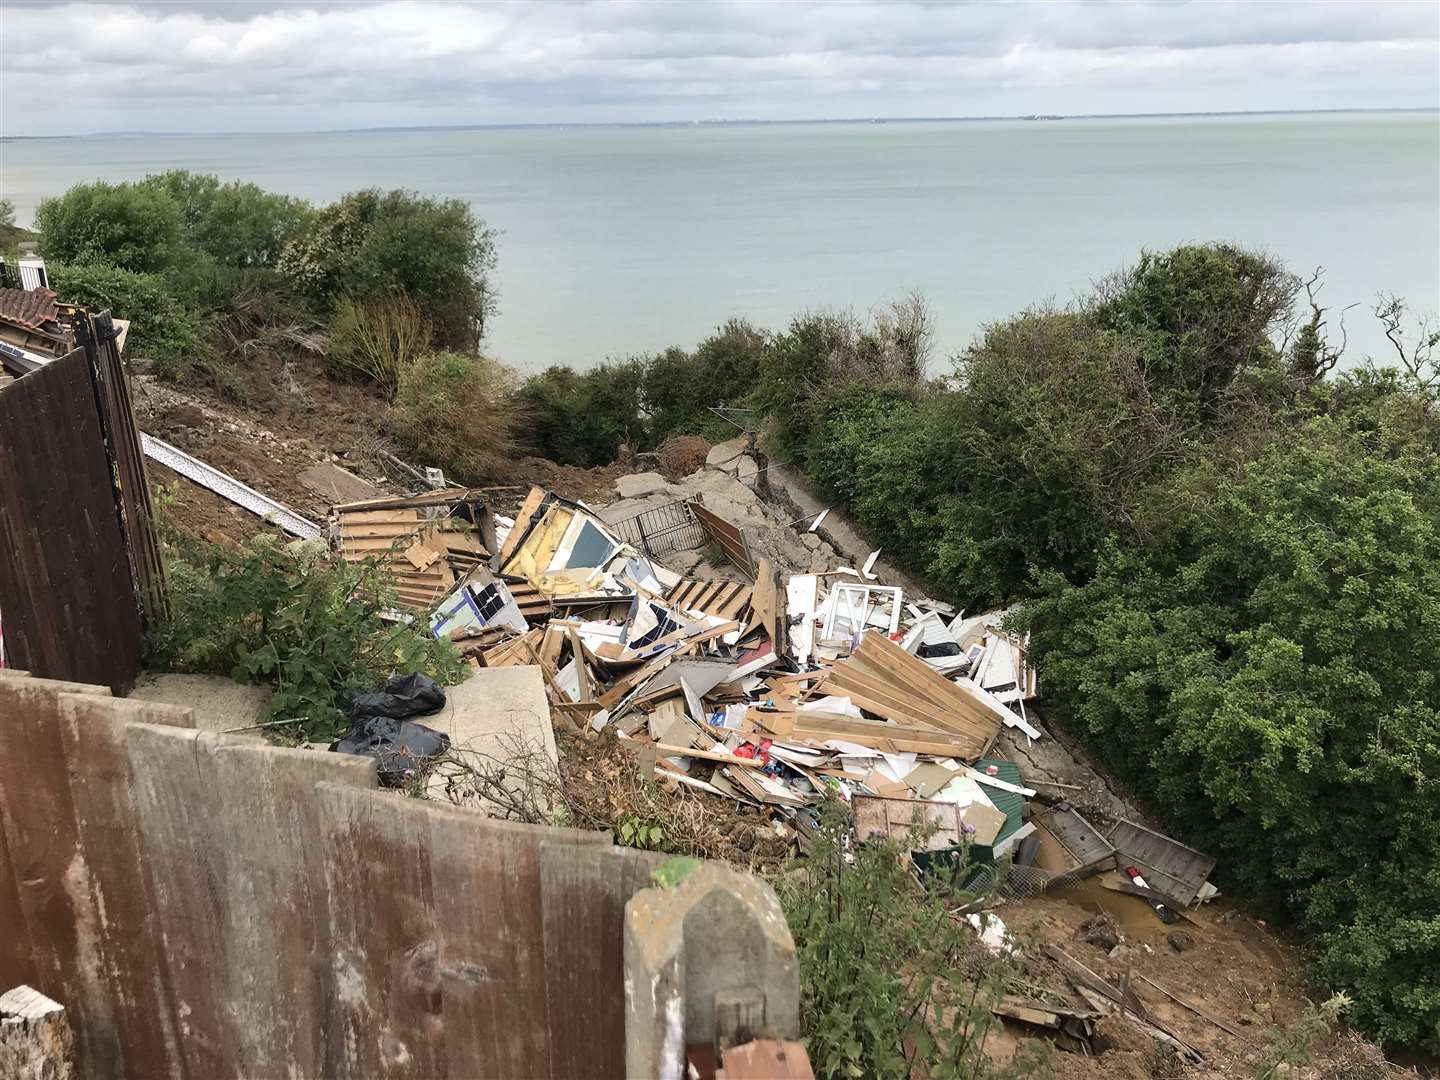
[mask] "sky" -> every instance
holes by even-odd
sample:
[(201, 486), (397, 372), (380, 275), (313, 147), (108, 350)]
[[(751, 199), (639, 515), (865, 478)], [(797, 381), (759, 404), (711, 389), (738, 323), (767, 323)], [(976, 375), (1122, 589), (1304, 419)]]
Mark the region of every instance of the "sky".
[(55, 4), (2, 1), (0, 15), (0, 136), (116, 131), (271, 132), (394, 126), (1080, 114), (1440, 107), (1440, 4), (1436, 0), (1340, 2), (937, 3), (890, 0), (738, 2), (727, 0), (505, 3), (217, 3)]

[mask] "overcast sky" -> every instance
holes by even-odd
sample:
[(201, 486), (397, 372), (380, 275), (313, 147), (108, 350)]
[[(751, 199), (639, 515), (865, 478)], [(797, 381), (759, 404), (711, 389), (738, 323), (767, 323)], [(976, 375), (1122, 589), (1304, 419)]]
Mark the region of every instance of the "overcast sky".
[(3, 8), (3, 135), (29, 135), (105, 131), (285, 131), (402, 125), (1112, 113), (1440, 106), (1440, 2), (1201, 2), (969, 4), (879, 2), (719, 2), (282, 4), (241, 2), (111, 5), (4, 3)]

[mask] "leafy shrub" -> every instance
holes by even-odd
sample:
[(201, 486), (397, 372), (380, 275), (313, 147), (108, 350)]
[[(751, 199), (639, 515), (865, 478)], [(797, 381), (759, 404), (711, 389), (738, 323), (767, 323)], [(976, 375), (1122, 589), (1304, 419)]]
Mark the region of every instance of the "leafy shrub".
[(422, 623), (386, 625), (379, 614), (394, 606), (393, 586), (374, 563), (350, 564), (314, 543), (292, 544), (264, 535), (237, 549), (173, 536), (166, 548), (172, 616), (149, 631), (146, 648), (147, 663), (158, 670), (225, 675), (244, 682), (272, 684), (275, 689), (266, 717), (294, 721), (290, 734), (306, 741), (335, 738), (344, 724), (336, 699), (345, 689), (371, 689), (391, 674), (421, 671), (444, 683), (458, 681), (465, 670), (452, 644), (432, 638)]
[(644, 382), (644, 407), (648, 420), (645, 450), (657, 446), (673, 435), (701, 435), (714, 442), (734, 437), (735, 428), (709, 410), (713, 407), (738, 405), (754, 394), (759, 379), (760, 359), (768, 336), (743, 319), (731, 319), (690, 353), (675, 346), (647, 359)]
[(790, 872), (774, 882), (796, 945), (800, 965), (802, 1034), (817, 1078), (907, 1078), (923, 1074), (936, 1080), (993, 1080), (1028, 1075), (1039, 1063), (1023, 1061), (997, 1067), (984, 1053), (988, 1036), (1000, 1026), (990, 1007), (1004, 997), (1014, 963), (979, 946), (971, 926), (952, 911), (978, 898), (958, 891), (944, 874), (917, 881), (908, 870), (904, 850), (892, 841), (870, 841), (849, 853), (844, 806), (833, 799), (825, 805), (814, 849), (800, 872)]
[(183, 249), (183, 221), (181, 207), (167, 192), (142, 184), (97, 182), (72, 186), (65, 194), (43, 200), (36, 213), (36, 228), (41, 233), (40, 250), (47, 260), (72, 263), (101, 262), (121, 269), (141, 273), (162, 271), (176, 261)]
[(486, 276), (494, 267), (494, 233), (475, 218), (469, 206), (459, 199), (438, 200), (401, 190), (384, 193), (373, 189), (351, 194), (319, 211), (286, 247), (277, 265), (295, 289), (322, 311), (332, 310), (343, 295), (369, 300), (404, 293), (432, 323), (438, 345), (466, 349), (476, 348), (494, 308), (494, 295)]
[(401, 369), (397, 396), (390, 421), (396, 432), (422, 462), (442, 468), (447, 475), (472, 483), (493, 475), (513, 453), (520, 416), (514, 393), (516, 381), (512, 372), (491, 358), (443, 352), (429, 354)]
[(172, 169), (164, 173), (147, 176), (141, 185), (167, 193), (181, 209), (184, 241), (193, 249), (223, 267), (275, 267), (285, 245), (307, 225), (315, 211), (307, 201), (266, 191), (254, 184), (240, 181), (222, 183), (217, 176)]
[(757, 401), (770, 420), (772, 444), (782, 458), (804, 466), (816, 430), (822, 425), (830, 397), (854, 384), (885, 385), (917, 389), (924, 383), (933, 334), (929, 314), (922, 298), (915, 294), (878, 311), (868, 324), (849, 312), (821, 312), (802, 315), (793, 320), (786, 333), (772, 338), (762, 353)]
[(551, 367), (523, 382), (518, 397), (527, 417), (528, 448), (556, 462), (584, 467), (599, 466), (614, 461), (622, 444), (644, 445), (648, 439), (648, 424), (642, 408), (646, 366), (643, 357), (620, 361), (609, 361), (581, 374), (568, 367)]
[(127, 341), (127, 352), (130, 356), (153, 360), (158, 373), (176, 379), (189, 378), (206, 359), (202, 325), (198, 316), (180, 303), (168, 290), (166, 280), (158, 275), (138, 273), (99, 263), (53, 264), (46, 266), (52, 288), (66, 301), (84, 304), (97, 309), (109, 309), (116, 318), (129, 319), (132, 323)]
[(1359, 414), (1319, 416), (1276, 432), (1268, 446), (1242, 468), (1198, 466), (1182, 481), (1206, 497), (1194, 500), (1161, 541), (1142, 548), (1104, 547), (1093, 580), (1078, 587), (1054, 575), (1024, 610), (1047, 695), (1058, 713), (1181, 832), (1217, 855), (1222, 883), (1293, 920), (1317, 944), (1316, 971), (1326, 986), (1353, 996), (1355, 1023), (1383, 1041), (1440, 1046), (1440, 678), (1440, 440), (1434, 422), (1418, 433), (1403, 388), (1392, 402), (1340, 394), (1359, 405)]
[(387, 398), (393, 398), (404, 372), (418, 361), (430, 344), (432, 327), (417, 305), (401, 293), (393, 296), (363, 301), (343, 298), (339, 301), (332, 326), (327, 358), (331, 372), (343, 378), (367, 381), (378, 387)]
[(1183, 399), (1198, 409), (1211, 409), (1242, 368), (1268, 364), (1277, 355), (1272, 336), (1289, 322), (1301, 282), (1271, 257), (1227, 244), (1185, 245), (1164, 253), (1144, 252), (1136, 266), (1102, 281), (1088, 307), (1101, 326), (1143, 342), (1145, 381), (1155, 393), (1172, 397), (1172, 409)]

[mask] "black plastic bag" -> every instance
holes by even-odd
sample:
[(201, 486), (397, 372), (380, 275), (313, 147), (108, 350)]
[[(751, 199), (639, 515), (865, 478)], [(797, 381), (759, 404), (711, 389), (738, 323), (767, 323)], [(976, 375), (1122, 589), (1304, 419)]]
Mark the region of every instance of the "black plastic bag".
[(357, 721), (369, 717), (387, 717), (399, 719), (432, 714), (440, 710), (446, 702), (445, 693), (434, 680), (424, 674), (413, 673), (409, 675), (389, 677), (380, 691), (365, 693), (350, 692), (341, 699), (341, 710), (352, 725)]
[(442, 708), (446, 699), (443, 690), (428, 676), (416, 674), (388, 678), (381, 691), (346, 695), (340, 707), (351, 724), (344, 735), (330, 746), (330, 751), (372, 757), (376, 760), (379, 782), (385, 787), (399, 787), (450, 746), (449, 736), (405, 718), (411, 716), (432, 714)]
[(415, 722), (384, 717), (368, 717), (354, 722), (346, 734), (330, 746), (330, 751), (372, 757), (376, 760), (378, 777), (382, 786), (398, 787), (417, 774), (425, 765), (448, 749), (450, 741), (447, 735)]

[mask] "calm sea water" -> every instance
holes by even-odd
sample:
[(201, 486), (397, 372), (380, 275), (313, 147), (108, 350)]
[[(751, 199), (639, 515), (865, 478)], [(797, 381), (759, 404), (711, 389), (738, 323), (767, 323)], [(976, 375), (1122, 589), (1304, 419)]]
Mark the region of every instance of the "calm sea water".
[(939, 356), (963, 347), (984, 323), (1046, 298), (1065, 301), (1145, 248), (1223, 239), (1265, 248), (1299, 271), (1327, 267), (1323, 299), (1337, 308), (1360, 303), (1347, 317), (1352, 357), (1388, 348), (1364, 308), (1379, 291), (1399, 293), (1423, 310), (1440, 308), (1440, 113), (1142, 119), (546, 129), (201, 137), (94, 137), (0, 143), (0, 185), (27, 223), (40, 198), (92, 178), (128, 179), (176, 166), (215, 173), (320, 201), (366, 186), (403, 187), (466, 199), (498, 231), (501, 310), (488, 347), (523, 371), (693, 343), (733, 314), (779, 328), (797, 311), (818, 306), (869, 308), (913, 288), (929, 296), (937, 316)]

